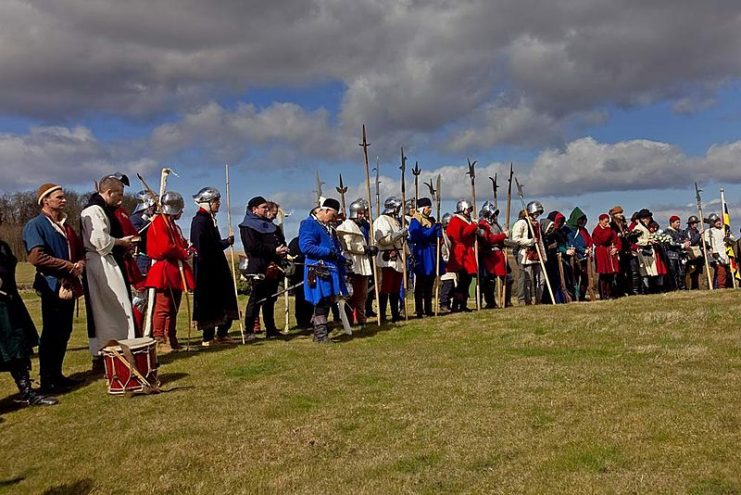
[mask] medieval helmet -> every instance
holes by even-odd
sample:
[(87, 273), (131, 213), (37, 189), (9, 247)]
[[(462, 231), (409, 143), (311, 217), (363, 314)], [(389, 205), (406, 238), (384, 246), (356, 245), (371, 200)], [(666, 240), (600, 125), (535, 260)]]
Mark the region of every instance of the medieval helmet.
[(695, 215), (691, 215), (687, 220), (686, 224), (698, 223), (700, 222), (699, 218)]
[(544, 211), (543, 205), (538, 201), (532, 201), (527, 204), (526, 209), (528, 215), (532, 215), (536, 214), (539, 215), (543, 213)]
[(707, 218), (707, 223), (711, 225), (720, 220), (720, 216), (719, 215), (715, 213), (711, 213)]
[(368, 208), (367, 207), (367, 200), (360, 198), (351, 203), (349, 207), (349, 219), (356, 219), (360, 211), (366, 212)]
[(472, 209), (472, 205), (466, 200), (459, 200), (456, 204), (456, 213), (466, 213), (471, 211)]
[(150, 208), (156, 205), (156, 201), (155, 198), (151, 192), (146, 190), (142, 190), (136, 194), (136, 198), (138, 203), (133, 212), (136, 213)]
[(184, 202), (183, 198), (179, 193), (172, 191), (168, 191), (161, 197), (162, 211), (163, 213), (169, 215), (176, 215), (182, 212), (184, 208)]
[(196, 203), (210, 203), (213, 201), (219, 200), (221, 196), (219, 190), (213, 187), (207, 186), (198, 191), (199, 192), (192, 196)]
[(499, 214), (499, 209), (495, 208), (495, 206), (490, 201), (486, 201), (482, 206), (480, 211), (479, 216), (485, 218), (491, 218)]
[(443, 228), (446, 228), (452, 218), (452, 214), (448, 213), (447, 213), (443, 215), (441, 221)]
[(402, 201), (398, 198), (393, 196), (386, 199), (384, 203), (384, 209), (383, 214), (394, 214), (398, 213), (399, 209), (402, 205)]

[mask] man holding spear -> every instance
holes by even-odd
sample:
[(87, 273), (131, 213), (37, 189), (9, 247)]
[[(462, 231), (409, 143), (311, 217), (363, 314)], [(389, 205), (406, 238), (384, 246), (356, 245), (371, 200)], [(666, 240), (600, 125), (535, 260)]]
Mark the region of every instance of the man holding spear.
[[(364, 160), (364, 167), (366, 183), (367, 207), (367, 221), (373, 231), (369, 232), (368, 239), (369, 246), (376, 247), (374, 228), (373, 213), (371, 199), (370, 179), (368, 155), (367, 151), (370, 144), (367, 142), (365, 125), (363, 125), (362, 132), (362, 138), (363, 142), (358, 145), (363, 148)], [(378, 277), (375, 257), (371, 257), (370, 260), (372, 276), (372, 281), (376, 299), (380, 305)], [(377, 156), (376, 177), (376, 207), (380, 210), (379, 187), (380, 183), (378, 173), (378, 158)], [(372, 310), (372, 302), (370, 305), (366, 300), (366, 316), (371, 312), (368, 309)], [(380, 327), (382, 317), (378, 314), (377, 323)]]

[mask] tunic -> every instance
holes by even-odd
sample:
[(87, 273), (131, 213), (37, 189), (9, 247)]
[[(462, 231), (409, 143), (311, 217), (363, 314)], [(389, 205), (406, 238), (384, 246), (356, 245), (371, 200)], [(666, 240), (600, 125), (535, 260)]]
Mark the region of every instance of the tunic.
[[(304, 279), (304, 293), (306, 301), (316, 305), (324, 299), (340, 295), (344, 296), (348, 294), (345, 282), (344, 263), (344, 258), (341, 254), (341, 246), (337, 237), (330, 228), (322, 224), (314, 217), (310, 216), (301, 223), (299, 230), (299, 243), (301, 252), (305, 254)], [(326, 273), (322, 276), (317, 275), (313, 284), (311, 280), (310, 273), (312, 265), (323, 265), (326, 269)]]
[(90, 337), (89, 345), (91, 353), (95, 355), (111, 340), (120, 340), (135, 337), (135, 327), (131, 303), (126, 282), (113, 253), (115, 239), (111, 234), (111, 223), (102, 207), (93, 203), (81, 212), (81, 234), (85, 251), (86, 269), (86, 277), (89, 294), (88, 302), (94, 323), (94, 335)]
[(614, 274), (619, 272), (619, 259), (617, 253), (610, 256), (610, 251), (613, 246), (617, 249), (618, 239), (614, 230), (610, 227), (603, 228), (598, 224), (593, 231), (592, 235), (592, 239), (595, 249), (596, 271), (601, 274)]
[(459, 214), (455, 214), (451, 219), (446, 231), (447, 235), (450, 240), (452, 248), (447, 266), (448, 271), (464, 271), (471, 275), (476, 275), (478, 268), (478, 264), (475, 255), (474, 247), (476, 239), (476, 233), (478, 229), (478, 224), (467, 218)]

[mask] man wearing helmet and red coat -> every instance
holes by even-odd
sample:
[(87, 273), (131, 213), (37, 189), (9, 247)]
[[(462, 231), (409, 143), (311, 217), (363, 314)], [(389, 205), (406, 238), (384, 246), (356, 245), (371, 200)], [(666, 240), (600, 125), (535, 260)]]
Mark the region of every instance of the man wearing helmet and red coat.
[(459, 200), (456, 206), (456, 211), (451, 219), (446, 231), (451, 244), (450, 258), (447, 265), (447, 271), (457, 273), (457, 284), (453, 292), (452, 312), (468, 311), (467, 304), (469, 293), (469, 287), (473, 278), (478, 272), (478, 264), (475, 254), (475, 244), (479, 226), (471, 217), (473, 209), (472, 204), (465, 200)]
[(157, 342), (158, 352), (165, 353), (181, 349), (176, 336), (176, 324), (178, 310), (184, 290), (190, 291), (196, 286), (191, 269), (187, 262), (190, 255), (186, 241), (183, 237), (182, 232), (175, 222), (182, 216), (184, 205), (183, 197), (177, 192), (169, 191), (161, 197), (162, 212), (154, 218), (148, 231), (147, 254), (154, 262), (147, 275), (145, 287), (155, 289), (152, 323), (153, 336)]
[(482, 278), (481, 286), (487, 309), (496, 307), (495, 289), (506, 283), (507, 270), (505, 257), (504, 242), (507, 237), (507, 232), (503, 230), (497, 221), (499, 211), (491, 202), (486, 201), (480, 211), (478, 225), (483, 234), (480, 239), (479, 254), (481, 266), (480, 274)]

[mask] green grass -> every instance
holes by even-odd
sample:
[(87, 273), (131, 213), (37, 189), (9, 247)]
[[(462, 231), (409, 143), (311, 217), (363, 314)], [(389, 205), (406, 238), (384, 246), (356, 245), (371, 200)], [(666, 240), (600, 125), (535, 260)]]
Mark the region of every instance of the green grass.
[[(60, 397), (61, 405), (51, 408), (16, 408), (10, 399), (0, 399), (0, 492), (15, 493), (484, 493), (652, 493), (728, 494), (741, 493), (741, 291), (666, 294), (587, 304), (522, 307), (415, 321), (379, 329), (372, 326), (330, 346), (313, 345), (308, 334), (292, 331), (289, 339), (164, 356), (160, 370), (166, 392), (153, 396), (113, 397), (107, 395), (101, 379)], [(89, 366), (84, 326), (78, 320), (65, 369), (81, 376)], [(9, 374), (0, 381), (0, 398), (15, 394)], [(25, 298), (35, 318), (39, 310), (38, 300), (30, 292)]]

